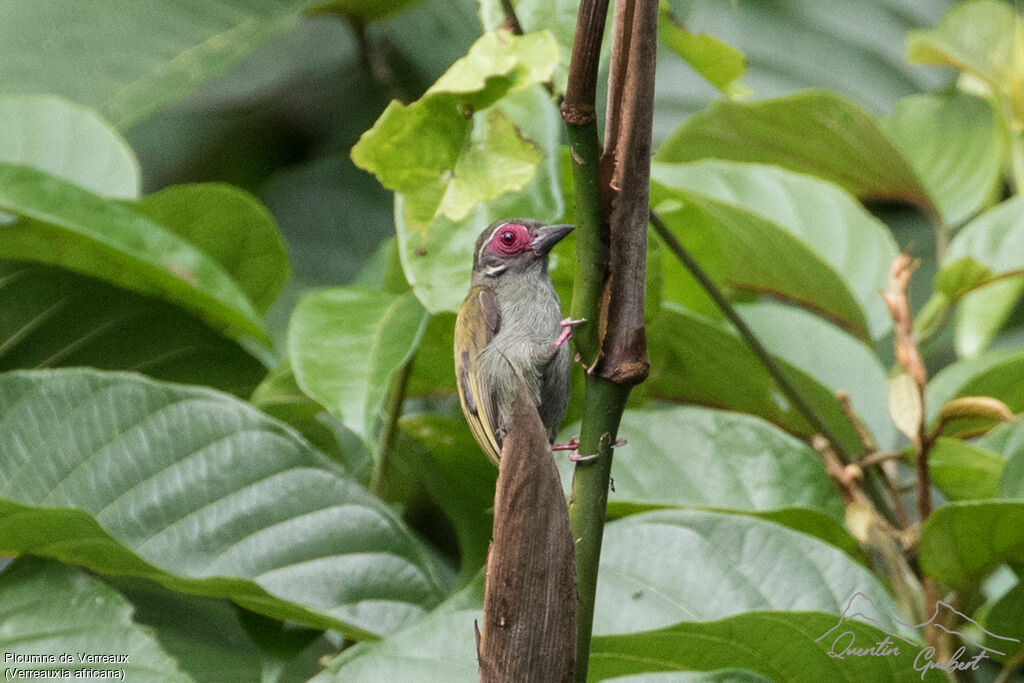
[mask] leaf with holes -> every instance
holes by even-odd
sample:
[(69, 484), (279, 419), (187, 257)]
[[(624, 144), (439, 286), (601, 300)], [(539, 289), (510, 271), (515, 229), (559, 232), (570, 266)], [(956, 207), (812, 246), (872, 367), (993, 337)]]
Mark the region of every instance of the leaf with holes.
[(497, 108), (475, 117), (475, 113), (488, 108), (509, 93), (549, 79), (558, 60), (558, 47), (548, 32), (516, 37), (503, 30), (484, 34), (418, 101), (408, 105), (392, 102), (369, 131), (365, 132), (351, 152), (354, 164), (375, 175), (385, 187), (404, 197), (403, 210), (407, 222), (421, 226), (421, 235), (433, 219), (443, 216), (453, 221), (463, 220), (476, 204), (522, 188), (531, 181), (543, 156), (531, 140), (524, 137), (510, 117)]
[(82, 370), (7, 372), (0, 381), (0, 551), (50, 556), (104, 573), (149, 578), (177, 591), (228, 598), (259, 613), (324, 629), (331, 628), (357, 638), (392, 632), (419, 618), (440, 601), (443, 590), (428, 553), (394, 513), (289, 428), (233, 398), (211, 390), (160, 383), (134, 375)]

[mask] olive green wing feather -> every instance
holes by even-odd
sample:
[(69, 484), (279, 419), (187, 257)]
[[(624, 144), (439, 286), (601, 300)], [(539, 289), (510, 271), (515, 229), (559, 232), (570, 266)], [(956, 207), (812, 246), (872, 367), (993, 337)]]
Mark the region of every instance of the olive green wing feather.
[(496, 298), (492, 290), (481, 286), (472, 287), (458, 314), (455, 329), (455, 359), (456, 378), (461, 406), (474, 437), (491, 461), (498, 465), (500, 453), (495, 426), (497, 418), (493, 398), (479, 382), (479, 353), (491, 342), (500, 327), (500, 312)]

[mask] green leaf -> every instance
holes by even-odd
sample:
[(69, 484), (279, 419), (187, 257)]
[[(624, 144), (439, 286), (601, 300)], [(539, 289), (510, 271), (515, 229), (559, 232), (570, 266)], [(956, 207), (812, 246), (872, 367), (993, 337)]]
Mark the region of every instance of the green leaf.
[[(321, 405), (306, 395), (298, 385), (291, 367), (285, 362), (270, 371), (252, 393), (249, 401), (261, 411), (291, 426), (319, 450), (340, 464), (357, 477), (364, 472), (368, 475), (371, 464), (368, 458), (364, 461), (355, 460), (353, 450), (363, 453), (363, 449), (343, 449), (338, 432), (345, 429), (338, 421), (327, 413)], [(352, 440), (358, 442), (357, 436), (349, 432)]]
[[(555, 86), (559, 93), (564, 93), (567, 81), (569, 62), (575, 34), (579, 3), (574, 0), (512, 0), (512, 5), (523, 31), (528, 34), (540, 31), (550, 31), (556, 40), (560, 50), (560, 59), (553, 76)], [(490, 31), (505, 27), (506, 17), (500, 0), (478, 0), (480, 18), (485, 30)], [(610, 51), (609, 29), (611, 22), (607, 22), (604, 40), (602, 44), (602, 57), (605, 58)]]
[(264, 313), (277, 298), (288, 281), (291, 271), (285, 242), (273, 218), (262, 204), (246, 192), (226, 184), (211, 183), (174, 186), (152, 195), (148, 195), (131, 206), (134, 211), (180, 236), (218, 262), (229, 273), (260, 313)]
[(997, 486), (997, 496), (1001, 498), (1010, 498), (1024, 500), (1024, 429), (1018, 426), (1010, 432), (1010, 436), (1000, 451), (1007, 459)]
[(60, 269), (26, 262), (0, 261), (0, 370), (85, 366), (111, 370), (134, 370), (162, 380), (208, 385), (241, 396), (248, 396), (267, 372), (264, 366), (238, 344), (222, 336), (178, 307)]
[(933, 444), (929, 452), (929, 469), (934, 483), (950, 500), (974, 500), (994, 497), (1005, 462), (1004, 458), (989, 450), (953, 438), (939, 437)]
[(954, 344), (958, 357), (965, 358), (975, 357), (987, 348), (1010, 317), (1024, 290), (1024, 276), (1016, 276), (994, 281), (964, 295), (957, 308), (954, 326)]
[(924, 409), (921, 392), (917, 383), (908, 373), (903, 372), (893, 377), (889, 384), (888, 406), (892, 420), (897, 429), (909, 439), (916, 442), (919, 438), (919, 430), (922, 423)]
[(936, 207), (910, 165), (873, 119), (855, 104), (837, 94), (821, 91), (807, 91), (784, 97), (749, 103), (720, 101), (686, 121), (662, 146), (655, 157), (660, 162), (685, 162), (710, 158), (775, 164), (791, 170), (815, 175), (839, 185), (862, 200), (897, 200), (917, 205), (924, 211), (934, 213)]
[(316, 11), (335, 12), (365, 22), (375, 21), (400, 12), (411, 5), (416, 4), (420, 0), (387, 0), (383, 1), (377, 0), (329, 0), (315, 8)]
[(372, 290), (349, 287), (316, 291), (303, 298), (293, 312), (288, 331), (288, 355), (299, 387), (368, 443), (372, 441), (392, 375), (411, 358), (416, 349), (427, 322), (426, 312), (411, 292), (400, 296)]
[(0, 550), (48, 556), (88, 567), (96, 572), (149, 578), (177, 591), (228, 598), (259, 613), (320, 628), (331, 628), (356, 638), (391, 632), (419, 618), (441, 599), (442, 590), (430, 557), (393, 512), (291, 430), (238, 400), (210, 390), (159, 383), (134, 375), (78, 370), (7, 373), (0, 380), (0, 531)]
[(935, 287), (951, 300), (966, 297), (958, 316), (956, 329), (958, 350), (965, 356), (977, 355), (991, 340), (1010, 314), (1024, 287), (1024, 280), (1017, 276), (1024, 272), (1024, 197), (1016, 197), (1003, 202), (975, 219), (962, 229), (950, 243), (944, 265), (936, 276)]
[(154, 583), (137, 579), (122, 578), (108, 581), (135, 606), (134, 621), (150, 629), (158, 642), (197, 683), (246, 683), (252, 681), (271, 683), (301, 683), (320, 671), (318, 658), (332, 654), (334, 649), (319, 631), (287, 625), (238, 608), (226, 600), (200, 597), (171, 592)]
[[(120, 129), (171, 102), (189, 95), (201, 82), (227, 69), (271, 36), (296, 25), (301, 11), (316, 3), (306, 0), (291, 0), (269, 3), (258, 0), (183, 0), (171, 3), (149, 0), (135, 4), (129, 20), (118, 5), (6, 3), (0, 8), (0, 91), (15, 94), (51, 92), (94, 108)], [(58, 39), (61, 49), (47, 49)], [(117, 59), (111, 60), (111, 51), (116, 49)]]
[(450, 313), (443, 313), (429, 318), (415, 357), (406, 394), (411, 397), (450, 394), (456, 393), (454, 361), (453, 353), (454, 345), (454, 331), (456, 316)]
[[(176, 663), (160, 646), (149, 631), (133, 621), (133, 607), (124, 597), (100, 581), (77, 569), (35, 558), (18, 559), (0, 574), (0, 651), (14, 655), (51, 655), (56, 660), (52, 663), (4, 662), (7, 680), (16, 677), (12, 672), (69, 671), (61, 680), (90, 676), (84, 669), (119, 671), (121, 680), (172, 681), (182, 683), (193, 680), (179, 669)], [(81, 655), (111, 655), (123, 657), (124, 661), (104, 663), (81, 661)], [(71, 661), (62, 661), (64, 655), (71, 657)]]
[[(594, 625), (595, 634), (624, 633), (663, 627), (682, 621), (706, 622), (754, 610), (814, 610), (839, 614), (858, 591), (894, 616), (901, 612), (870, 572), (837, 548), (774, 523), (748, 516), (691, 510), (663, 510), (624, 518), (607, 525), (603, 542)], [(916, 638), (914, 631), (881, 616), (887, 630)]]
[(219, 263), (174, 233), (113, 201), (105, 200), (74, 185), (26, 167), (14, 166), (0, 162), (0, 209), (20, 218), (12, 224), (1, 226), (0, 258), (22, 259), (57, 265), (145, 294), (157, 296), (189, 310), (216, 329), (225, 329), (233, 335), (248, 335), (262, 341), (266, 339), (259, 316), (244, 293)]
[(673, 671), (712, 670), (727, 667), (739, 667), (759, 673), (778, 683), (814, 680), (823, 681), (930, 681), (945, 680), (935, 671), (920, 673), (913, 666), (918, 649), (899, 639), (888, 637), (888, 648), (897, 647), (899, 651), (886, 656), (834, 656), (829, 653), (843, 653), (846, 647), (871, 648), (888, 636), (877, 628), (854, 621), (843, 622), (843, 637), (815, 640), (837, 625), (835, 615), (802, 610), (793, 612), (755, 611), (708, 623), (681, 623), (657, 631), (595, 637), (592, 644), (589, 677), (593, 680), (604, 680), (640, 671)]
[[(1024, 582), (1018, 582), (1014, 587), (993, 604), (985, 619), (986, 630), (998, 636), (986, 635), (985, 645), (1007, 655), (1007, 659), (1012, 658), (1016, 652), (1018, 655), (1024, 646), (1024, 620), (1020, 619), (1024, 611)], [(1008, 642), (1007, 638), (1016, 638), (1016, 643)]]
[(495, 485), (498, 471), (483, 454), (461, 416), (454, 418), (445, 418), (431, 414), (405, 415), (400, 422), (401, 431), (414, 439), (423, 447), (424, 452), (418, 455), (417, 470), (432, 499), (438, 504), (454, 528), (460, 551), (460, 582), (468, 581), (484, 566), (491, 539)]
[(748, 670), (735, 668), (727, 668), (710, 671), (665, 672), (636, 674), (614, 677), (615, 683), (770, 683), (770, 679)]
[(415, 681), (419, 683), (475, 683), (479, 679), (473, 628), (482, 620), (482, 581), (472, 585), (414, 625), (379, 642), (361, 643), (342, 652), (323, 673), (313, 679), (310, 683), (346, 683), (350, 681)]
[[(608, 513), (619, 517), (632, 506), (642, 505), (705, 507), (747, 511), (763, 511), (797, 507), (813, 508), (840, 520), (843, 516), (843, 505), (834, 484), (825, 473), (820, 458), (809, 446), (759, 418), (735, 413), (688, 406), (676, 406), (648, 409), (629, 409), (624, 414), (618, 435), (627, 440), (627, 447), (616, 450), (612, 473), (616, 489), (609, 493)], [(560, 471), (566, 485), (571, 479), (571, 467), (563, 464), (568, 459), (560, 458)], [(579, 433), (579, 424), (563, 430), (570, 435)]]
[(989, 205), (996, 195), (1007, 153), (1005, 135), (997, 124), (992, 108), (987, 102), (965, 94), (942, 96), (921, 94), (902, 99), (893, 112), (881, 120), (881, 125), (911, 165), (940, 211), (945, 224), (955, 226)]
[[(559, 174), (559, 156), (557, 152), (561, 135), (562, 123), (557, 108), (546, 91), (538, 86), (507, 95), (496, 107), (503, 111), (546, 153), (535, 177), (522, 191), (503, 195), (495, 200), (475, 207), (466, 218), (455, 222), (441, 215), (426, 225), (411, 220), (405, 208), (406, 201), (401, 193), (395, 195), (395, 221), (400, 256), (406, 277), (423, 305), (433, 314), (457, 311), (469, 287), (472, 263), (473, 247), (480, 233), (493, 221), (514, 216), (528, 216), (549, 222), (563, 214), (563, 204), (558, 184)], [(565, 246), (555, 249), (565, 253)]]
[(1024, 18), (1015, 12), (1013, 5), (995, 0), (975, 0), (958, 4), (947, 13), (936, 29), (912, 31), (907, 38), (908, 59), (915, 62), (953, 67), (963, 70), (985, 83), (993, 93), (1008, 98), (1018, 122), (1024, 114), (1024, 72), (1021, 68), (1018, 38), (1020, 30), (1024, 30)]
[[(785, 396), (759, 360), (740, 339), (720, 324), (667, 302), (650, 328), (651, 376), (644, 385), (647, 396), (733, 410), (760, 416), (795, 434), (809, 436), (815, 431)], [(854, 452), (861, 448), (859, 438), (835, 398), (833, 390), (785, 360), (778, 363), (802, 394), (818, 411), (846, 448)], [(854, 348), (852, 340), (847, 337), (844, 345), (831, 349), (815, 345), (819, 352), (836, 353), (836, 363), (848, 362), (849, 358), (835, 352)], [(818, 338), (827, 342), (840, 338), (840, 333), (833, 328), (832, 333)], [(859, 367), (870, 367), (869, 363), (858, 363)], [(858, 354), (862, 357), (868, 354), (866, 349)], [(796, 338), (804, 338), (792, 331)]]
[[(1020, 382), (1024, 374), (1024, 352), (1014, 349), (1001, 349), (984, 353), (974, 358), (960, 360), (945, 367), (927, 384), (925, 401), (928, 421), (933, 421), (941, 409), (949, 400), (964, 396), (988, 396), (1002, 400), (1014, 414), (1024, 412), (1024, 383)], [(957, 425), (962, 430), (965, 425)]]
[(746, 63), (743, 53), (712, 35), (705, 33), (692, 33), (686, 29), (673, 13), (670, 6), (663, 0), (659, 6), (658, 25), (658, 38), (661, 43), (681, 58), (706, 80), (724, 94), (736, 96), (749, 92), (748, 88), (737, 82), (746, 72)]
[(121, 135), (93, 111), (57, 96), (0, 96), (0, 119), (4, 124), (0, 129), (0, 160), (12, 164), (29, 166), (80, 186), (96, 194), (112, 198), (136, 198), (140, 193), (141, 169), (133, 152)]
[(918, 554), (922, 567), (926, 574), (954, 588), (961, 589), (974, 587), (1003, 562), (1024, 562), (1024, 501), (972, 501), (950, 503), (937, 508), (926, 521), (921, 532)]
[(540, 151), (499, 108), (475, 118), (473, 114), (494, 104), (508, 93), (549, 79), (558, 60), (558, 47), (548, 32), (516, 37), (504, 31), (486, 33), (470, 48), (468, 55), (454, 64), (418, 101), (406, 106), (393, 101), (370, 130), (365, 132), (351, 152), (356, 165), (374, 174), (383, 185), (404, 197), (403, 211), (406, 221), (420, 225), (420, 233), (426, 232), (431, 221), (442, 216), (454, 221), (463, 220), (477, 204), (523, 188), (531, 181), (542, 158)]
[(768, 166), (711, 161), (684, 165), (654, 164), (651, 202), (675, 234), (716, 277), (734, 288), (770, 294), (815, 310), (861, 338), (881, 336), (891, 324), (878, 290), (885, 286), (889, 265), (899, 250), (885, 226), (868, 214), (855, 200), (830, 184)]

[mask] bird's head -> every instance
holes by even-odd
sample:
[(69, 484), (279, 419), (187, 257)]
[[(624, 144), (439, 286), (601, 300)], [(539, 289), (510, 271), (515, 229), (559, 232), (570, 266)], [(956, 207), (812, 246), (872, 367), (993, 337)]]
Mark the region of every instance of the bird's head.
[(547, 226), (534, 219), (514, 218), (497, 221), (486, 228), (481, 234), (476, 243), (473, 272), (475, 277), (499, 277), (506, 273), (520, 273), (539, 268), (546, 273), (547, 256), (552, 247), (573, 229), (573, 225), (555, 225)]

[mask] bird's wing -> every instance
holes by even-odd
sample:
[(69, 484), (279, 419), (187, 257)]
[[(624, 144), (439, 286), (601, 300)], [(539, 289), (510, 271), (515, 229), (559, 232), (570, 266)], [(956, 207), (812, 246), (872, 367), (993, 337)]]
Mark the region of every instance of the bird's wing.
[[(489, 459), (497, 465), (500, 451), (496, 435), (496, 417), (494, 402), (490, 394), (479, 383), (479, 354), (491, 341), (497, 333), (500, 326), (500, 311), (493, 290), (478, 285), (471, 289), (458, 314), (455, 329), (455, 357), (456, 377), (461, 405), (472, 433)], [(482, 321), (474, 325), (469, 321)]]

